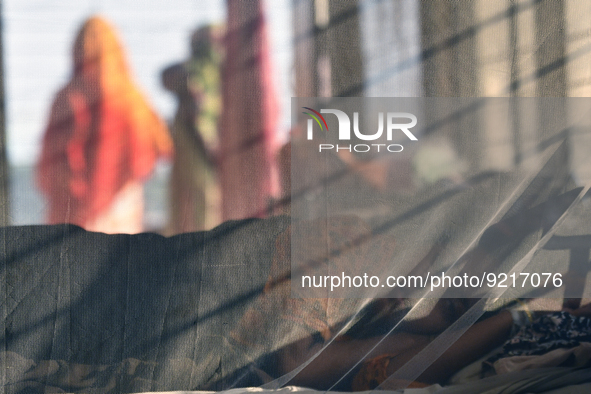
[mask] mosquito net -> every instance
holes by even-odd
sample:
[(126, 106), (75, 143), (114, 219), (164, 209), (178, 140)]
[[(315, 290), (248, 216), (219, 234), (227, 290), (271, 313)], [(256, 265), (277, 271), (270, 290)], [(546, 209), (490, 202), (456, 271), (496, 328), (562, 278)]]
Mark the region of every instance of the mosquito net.
[[(251, 386), (273, 389), (295, 384), (321, 389), (402, 388), (414, 382), (445, 382), (460, 366), (447, 365), (443, 376), (428, 374), (478, 325), (499, 317), (498, 310), (534, 298), (544, 300), (543, 308), (562, 305), (564, 299), (589, 298), (589, 196), (585, 157), (576, 153), (589, 147), (587, 132), (591, 103), (588, 99), (340, 99), (328, 101), (295, 98), (292, 103), (294, 129), (300, 128), (291, 141), (291, 199), (281, 202), (289, 207), (291, 215), (227, 222), (213, 230), (166, 237), (154, 234), (112, 235), (88, 232), (71, 225), (6, 227), (1, 232), (2, 259), (0, 309), (2, 346), (0, 375), (5, 392), (54, 388), (69, 391), (113, 392), (222, 389)], [(499, 127), (528, 147), (519, 155), (506, 149), (514, 144), (491, 140)], [(378, 380), (369, 370), (388, 359), (387, 374)], [(511, 159), (502, 163), (494, 162), (491, 148)]]

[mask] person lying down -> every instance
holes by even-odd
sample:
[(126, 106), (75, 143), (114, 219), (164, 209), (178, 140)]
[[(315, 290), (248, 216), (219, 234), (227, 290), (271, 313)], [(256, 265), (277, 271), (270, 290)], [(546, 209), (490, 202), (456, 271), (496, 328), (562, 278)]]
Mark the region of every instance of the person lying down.
[[(391, 335), (384, 335), (401, 320), (416, 301), (398, 298), (294, 298), (290, 297), (291, 228), (289, 218), (229, 222), (213, 230), (165, 238), (154, 234), (112, 235), (88, 232), (76, 226), (29, 226), (0, 228), (0, 236), (4, 241), (2, 273), (4, 290), (0, 299), (1, 320), (0, 385), (7, 393), (57, 391), (114, 393), (183, 390), (223, 390), (228, 388), (278, 384), (351, 391), (402, 384), (387, 379), (474, 304), (472, 299), (440, 299), (418, 319), (405, 319)], [(541, 336), (516, 329), (534, 321), (536, 317), (506, 309), (476, 323), (413, 382), (401, 382), (405, 385), (445, 384), (453, 373), (502, 344), (514, 334), (524, 345)], [(309, 249), (323, 249), (328, 235), (337, 247), (346, 247), (352, 239), (371, 234), (371, 230), (362, 220), (348, 215), (309, 225)], [(577, 339), (566, 346), (589, 342), (589, 305), (554, 315), (543, 315), (541, 319), (550, 318), (558, 329)], [(382, 248), (381, 263), (389, 265), (393, 245), (392, 239), (376, 237)], [(355, 265), (366, 252), (362, 246), (353, 254), (343, 254), (344, 264)], [(550, 327), (547, 320), (537, 320), (530, 328)], [(503, 347), (506, 355), (520, 354), (516, 346)], [(505, 357), (487, 360), (492, 366)], [(547, 340), (541, 348), (552, 349)]]
[[(290, 282), (275, 279), (285, 277), (281, 270), (289, 270), (290, 252), (290, 229), (278, 238), (268, 283), (255, 305), (244, 316), (241, 327), (233, 333), (233, 338), (252, 347), (264, 342), (260, 335), (267, 337), (277, 332), (285, 344), (258, 366), (275, 376), (290, 375), (281, 382), (323, 390), (362, 391), (376, 388), (393, 389), (409, 386), (423, 386), (436, 383), (445, 384), (454, 373), (500, 346), (514, 335), (527, 335), (521, 329), (532, 325), (543, 331), (549, 323), (561, 318), (563, 327), (577, 328), (578, 340), (562, 347), (573, 347), (580, 342), (591, 341), (591, 304), (555, 314), (524, 311), (522, 302), (518, 303), (519, 308), (503, 309), (479, 321), (471, 327), (421, 374), (415, 382), (387, 381), (389, 377), (423, 349), (479, 300), (475, 299), (444, 298), (430, 302), (431, 310), (416, 320), (402, 319), (417, 300), (386, 298), (371, 300), (322, 298), (314, 299), (290, 299)], [(369, 231), (358, 219), (351, 217), (330, 218), (324, 223), (306, 227), (308, 248), (323, 248), (323, 241), (329, 235), (332, 240), (341, 239), (362, 238)], [(378, 246), (373, 243), (372, 248), (382, 250), (384, 263), (388, 263), (388, 255), (392, 242), (386, 239)], [(554, 338), (557, 343), (545, 345), (547, 352), (562, 345)], [(356, 261), (340, 261), (340, 267), (346, 267)], [(358, 317), (352, 325), (348, 318), (356, 313)], [(399, 328), (388, 335), (389, 330), (399, 323)], [(366, 254), (367, 250), (360, 250), (355, 257)], [(530, 354), (537, 354), (531, 349), (527, 349)], [(272, 377), (267, 375), (267, 381), (272, 381)]]
[[(315, 341), (314, 336), (298, 341), (280, 352), (277, 358), (281, 371), (287, 373), (296, 369), (306, 362), (313, 360), (290, 380), (289, 384), (320, 389), (336, 389), (344, 391), (363, 391), (375, 389), (398, 389), (408, 387), (423, 387), (433, 384), (447, 385), (452, 376), (463, 368), (498, 348), (498, 354), (494, 354), (483, 362), (482, 376), (521, 370), (525, 368), (556, 366), (575, 366), (570, 358), (562, 357), (558, 363), (554, 360), (531, 362), (531, 366), (511, 369), (510, 363), (523, 356), (544, 355), (554, 350), (577, 348), (578, 367), (588, 367), (591, 354), (591, 303), (572, 311), (537, 312), (535, 320), (524, 320), (516, 310), (506, 309), (473, 325), (420, 375), (416, 381), (388, 379), (396, 372), (434, 340), (440, 332), (435, 328), (442, 321), (434, 321), (432, 316), (410, 323), (387, 337), (379, 336), (358, 338), (345, 335), (338, 337), (322, 350), (324, 342)], [(435, 315), (449, 313), (447, 302), (439, 302), (435, 308)], [(485, 374), (487, 368), (495, 370)]]
[[(580, 342), (591, 341), (590, 319), (591, 305), (556, 313), (523, 311), (523, 302), (517, 303), (518, 308), (503, 309), (480, 320), (470, 328), (438, 358), (413, 382), (388, 381), (389, 377), (422, 350), (469, 309), (479, 299), (457, 298), (444, 298), (431, 301), (429, 311), (416, 319), (402, 319), (418, 300), (387, 298), (370, 300), (323, 298), (311, 299), (295, 299), (290, 297), (290, 281), (285, 279), (290, 268), (290, 228), (278, 237), (270, 275), (265, 289), (252, 308), (246, 312), (238, 329), (231, 334), (233, 339), (252, 348), (259, 346), (270, 336), (278, 336), (270, 342), (283, 344), (278, 351), (267, 350), (268, 357), (257, 365), (267, 374), (265, 382), (272, 382), (274, 377), (283, 376), (280, 382), (323, 390), (362, 391), (378, 387), (394, 389), (409, 386), (422, 386), (436, 383), (445, 384), (454, 373), (488, 353), (519, 333), (521, 328), (532, 326), (549, 331), (548, 324), (560, 319), (563, 325), (554, 327), (555, 332), (568, 326), (572, 330), (577, 326), (578, 340), (567, 345), (559, 342), (544, 345), (547, 352), (556, 347), (573, 347)], [(306, 227), (307, 247), (322, 249), (327, 235), (333, 240), (340, 239), (344, 244), (331, 246), (346, 248), (346, 240), (364, 237), (369, 230), (355, 217), (338, 217)], [(383, 263), (389, 263), (388, 254), (392, 247), (392, 240), (384, 239), (378, 247), (375, 243), (370, 247), (382, 250)], [(341, 260), (339, 266), (346, 267), (368, 252), (362, 245), (349, 262)], [(541, 334), (529, 333), (532, 338), (521, 340), (530, 342)], [(531, 349), (527, 349), (528, 354), (539, 354)], [(398, 328), (389, 333), (399, 323)]]

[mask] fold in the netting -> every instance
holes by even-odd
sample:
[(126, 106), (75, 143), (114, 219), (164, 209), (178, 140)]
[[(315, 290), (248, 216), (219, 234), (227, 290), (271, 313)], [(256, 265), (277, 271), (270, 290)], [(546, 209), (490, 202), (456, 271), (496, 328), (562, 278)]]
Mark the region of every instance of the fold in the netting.
[[(488, 310), (488, 306), (492, 305), (498, 299), (504, 297), (510, 288), (494, 287), (481, 296), (483, 297), (446, 330), (442, 333), (425, 348), (388, 378), (382, 385), (388, 384), (389, 390), (393, 387), (391, 382), (397, 382), (400, 388), (407, 387), (402, 382), (409, 383), (416, 380), (422, 373), (454, 343)], [(511, 271), (518, 274), (525, 270), (533, 259), (544, 247), (553, 236), (563, 228), (565, 223), (577, 208), (582, 204), (584, 198), (589, 198), (589, 185), (584, 188), (579, 188), (577, 197), (556, 222), (526, 255), (512, 267)], [(524, 294), (510, 294), (509, 298), (524, 296)]]
[[(393, 381), (410, 383), (414, 381), (438, 358), (453, 344), (487, 311), (487, 306), (504, 295), (508, 288), (493, 287), (475, 304), (455, 322), (402, 367), (389, 377), (382, 384)], [(512, 267), (512, 271), (518, 274), (527, 268), (532, 259), (548, 242), (560, 227), (561, 223), (563, 223), (576, 205), (581, 203), (581, 200), (585, 197), (589, 198), (588, 192), (591, 186), (586, 186), (579, 194), (573, 203), (563, 214), (557, 222), (517, 264)], [(398, 388), (406, 388), (402, 386)]]

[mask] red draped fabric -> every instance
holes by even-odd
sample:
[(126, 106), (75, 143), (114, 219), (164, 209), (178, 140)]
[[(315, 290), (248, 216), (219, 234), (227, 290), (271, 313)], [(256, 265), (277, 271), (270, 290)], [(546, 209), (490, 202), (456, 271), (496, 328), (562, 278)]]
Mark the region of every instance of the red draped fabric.
[(238, 219), (265, 215), (273, 198), (277, 195), (279, 189), (277, 171), (275, 163), (278, 108), (272, 78), (270, 51), (262, 1), (249, 1), (227, 0), (228, 17), (227, 21), (226, 58), (223, 76), (223, 109), (219, 133), (220, 141), (219, 171), (222, 200), (222, 220)]
[(118, 193), (131, 182), (140, 182), (146, 179), (151, 172), (159, 156), (172, 154), (172, 143), (166, 126), (152, 109), (131, 78), (122, 48), (113, 28), (104, 19), (93, 17), (86, 21), (78, 33), (73, 49), (74, 71), (71, 79), (56, 95), (51, 110), (50, 119), (44, 135), (42, 152), (37, 169), (37, 184), (48, 199), (49, 223), (69, 222), (83, 226), (94, 220), (109, 208)]

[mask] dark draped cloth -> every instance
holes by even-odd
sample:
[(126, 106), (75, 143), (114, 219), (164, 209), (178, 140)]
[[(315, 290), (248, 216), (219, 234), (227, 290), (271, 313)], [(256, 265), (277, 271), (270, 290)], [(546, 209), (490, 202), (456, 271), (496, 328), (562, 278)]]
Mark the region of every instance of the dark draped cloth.
[(168, 238), (156, 234), (116, 235), (88, 232), (74, 225), (8, 227), (0, 229), (2, 263), (0, 267), (0, 386), (8, 392), (18, 392), (25, 387), (42, 390), (46, 386), (72, 391), (124, 392), (206, 388), (219, 389), (222, 379), (237, 373), (250, 363), (229, 339), (236, 323), (260, 293), (266, 282), (277, 237), (289, 224), (289, 218), (277, 217), (272, 219), (228, 222), (211, 231), (183, 234)]

